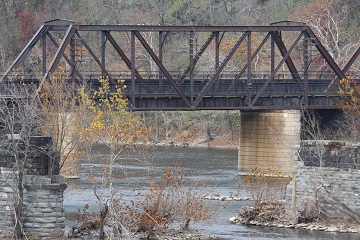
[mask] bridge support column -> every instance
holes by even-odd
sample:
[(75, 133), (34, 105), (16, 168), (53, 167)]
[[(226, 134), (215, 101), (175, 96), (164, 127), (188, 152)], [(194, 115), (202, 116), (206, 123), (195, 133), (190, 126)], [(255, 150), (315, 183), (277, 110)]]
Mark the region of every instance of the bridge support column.
[(278, 171), (284, 174), (292, 174), (293, 162), (295, 151), (295, 146), (300, 144), (301, 121), (300, 123), (300, 111), (296, 110), (285, 110), (283, 111), (244, 112), (241, 112), (240, 134), (238, 160), (238, 170), (240, 175), (245, 174), (252, 170), (255, 167), (266, 170), (270, 167), (273, 172), (277, 172)]

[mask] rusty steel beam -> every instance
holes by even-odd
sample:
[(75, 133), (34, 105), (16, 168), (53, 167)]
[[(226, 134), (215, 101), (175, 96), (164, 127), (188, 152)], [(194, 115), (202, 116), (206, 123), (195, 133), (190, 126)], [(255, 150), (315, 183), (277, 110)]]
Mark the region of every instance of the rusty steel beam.
[(203, 89), (201, 91), (197, 97), (194, 102), (194, 106), (196, 107), (200, 102), (202, 99), (210, 89), (217, 79), (219, 78), (220, 74), (229, 61), (232, 57), (238, 48), (245, 39), (248, 36), (249, 32), (244, 32), (242, 35), (234, 45), (219, 67), (216, 71), (213, 76), (207, 83)]
[(149, 54), (154, 61), (161, 70), (165, 76), (172, 85), (181, 98), (182, 98), (189, 107), (191, 106), (187, 98), (177, 84), (170, 74), (163, 65), (146, 41), (138, 31), (133, 31), (133, 32), (140, 42), (142, 44)]
[[(75, 72), (81, 80), (84, 80), (81, 74), (76, 68), (74, 61), (70, 59), (69, 58), (64, 52), (63, 55), (64, 58), (68, 63), (74, 70)], [(56, 48), (59, 48), (59, 44), (57, 43), (55, 38), (54, 38), (50, 32), (46, 32), (48, 33), (46, 34), (49, 38)]]
[[(250, 58), (250, 62), (252, 62), (255, 58), (259, 52), (265, 44), (269, 38), (271, 34), (269, 33), (268, 33), (257, 48), (251, 56)], [(242, 75), (246, 70), (248, 67), (249, 63), (247, 62), (246, 64), (238, 74), (236, 75), (235, 80), (239, 80)], [(232, 83), (233, 84), (235, 81), (232, 82)]]
[(185, 78), (187, 74), (191, 71), (192, 71), (193, 67), (194, 67), (201, 56), (205, 51), (212, 41), (216, 35), (216, 32), (212, 32), (208, 39), (205, 42), (200, 49), (196, 54), (196, 55), (192, 57), (192, 63), (188, 65), (184, 71), (179, 77), (176, 82), (177, 82), (177, 84), (183, 83), (182, 82)]
[[(359, 43), (352, 54), (351, 55), (347, 62), (345, 62), (343, 66), (341, 68), (343, 73), (346, 74), (359, 55), (360, 53), (360, 43)], [(328, 92), (329, 90), (338, 78), (334, 78), (330, 83), (326, 89), (325, 92)]]
[(57, 50), (48, 70), (47, 70), (39, 84), (38, 89), (38, 90), (41, 89), (44, 82), (49, 76), (51, 74), (55, 71), (61, 58), (64, 54), (67, 46), (70, 42), (75, 32), (75, 27), (74, 29), (73, 25), (70, 25), (67, 30), (63, 39)]
[(350, 68), (355, 61), (358, 57), (360, 54), (360, 42), (355, 48), (355, 49), (348, 60), (342, 67), (343, 68), (341, 68), (344, 73), (346, 73)]
[[(71, 77), (75, 81), (75, 72), (80, 79), (85, 78), (82, 71), (87, 71), (87, 66), (77, 65), (73, 40), (76, 35), (91, 57), (90, 62), (95, 61), (100, 68), (95, 74), (107, 75), (112, 83), (116, 84), (113, 80), (108, 68), (105, 63), (105, 42), (109, 41), (113, 48), (114, 56), (120, 60), (121, 69), (129, 69), (131, 73), (123, 73), (129, 87), (126, 91), (132, 110), (147, 109), (162, 110), (227, 109), (240, 109), (244, 110), (265, 109), (320, 108), (334, 108), (334, 102), (338, 96), (330, 86), (337, 84), (336, 79), (319, 77), (308, 72), (311, 61), (305, 58), (299, 75), (300, 68), (291, 58), (293, 50), (303, 36), (310, 39), (308, 43), (315, 46), (317, 50), (324, 58), (337, 78), (343, 77), (360, 54), (359, 45), (349, 59), (342, 68), (338, 66), (308, 26), (302, 24), (296, 25), (244, 26), (157, 26), (135, 25), (78, 25), (72, 22), (49, 21), (44, 24), (24, 49), (5, 74), (3, 78), (25, 61), (26, 57), (40, 38), (42, 43), (43, 78), (40, 85), (44, 82), (48, 75), (54, 72), (62, 56), (71, 68)], [(189, 49), (189, 62), (178, 77), (170, 71), (179, 71), (176, 63), (167, 66), (175, 65), (174, 69), (164, 67), (164, 60), (167, 53), (164, 46), (166, 37), (170, 34), (183, 33), (190, 34)], [(250, 66), (268, 41), (271, 36), (269, 73), (262, 73)], [(145, 79), (138, 68), (136, 55), (138, 50), (144, 51), (152, 63), (156, 64), (155, 69), (159, 76), (154, 78), (150, 72), (149, 79)], [(214, 66), (205, 66), (211, 70), (210, 75), (203, 77), (196, 66), (214, 40)], [(226, 73), (224, 69), (233, 58), (235, 53), (244, 41), (247, 41), (246, 56), (242, 65), (237, 69)], [(221, 47), (225, 33), (237, 34), (236, 42), (228, 52), (227, 56), (220, 63), (220, 56), (223, 52)], [(90, 47), (80, 33), (94, 31), (101, 33), (100, 49)], [(47, 70), (46, 59), (48, 54), (46, 40), (48, 36), (57, 49)], [(130, 41), (120, 47), (111, 32), (122, 32), (127, 34)], [(286, 39), (281, 38), (281, 32), (296, 32), (300, 34), (290, 47)], [(153, 40), (157, 41), (158, 47), (155, 51), (144, 37), (143, 32), (155, 32)], [(196, 43), (193, 38), (199, 33), (209, 36), (198, 50), (195, 50)], [(265, 37), (257, 48), (253, 47), (252, 38), (257, 32), (262, 33)], [(63, 36), (61, 44), (58, 44), (52, 34), (57, 31)], [(276, 76), (285, 63), (287, 67), (286, 73), (290, 76)], [(277, 46), (282, 57), (279, 63), (275, 61), (275, 50)], [(70, 45), (71, 57), (67, 56), (65, 50)], [(130, 50), (131, 56), (124, 53), (124, 47)], [(247, 69), (247, 75), (244, 81), (240, 79)], [(302, 71), (304, 71), (304, 81), (302, 81)], [(327, 86), (330, 91), (324, 91)], [(304, 48), (304, 55), (308, 51)], [(300, 106), (291, 106), (296, 103)]]
[(346, 77), (345, 75), (326, 49), (310, 28), (309, 27), (306, 31), (306, 32), (308, 35), (308, 36), (315, 45), (315, 46), (323, 57), (330, 67), (332, 69), (339, 79), (342, 79)]
[(47, 34), (43, 34), (41, 39), (42, 45), (42, 62), (43, 60), (42, 67), (42, 74), (43, 76), (46, 72), (47, 66), (46, 67), (47, 52), (46, 35)]
[[(104, 34), (114, 48), (115, 50), (123, 60), (129, 69), (132, 70), (132, 63), (128, 58), (124, 52), (113, 37), (110, 33), (105, 31)], [(145, 82), (138, 71), (137, 71), (135, 67), (134, 68), (134, 74), (136, 78), (143, 82)], [(152, 91), (148, 88), (145, 88), (146, 91), (150, 93)]]
[(251, 89), (252, 81), (252, 74), (251, 57), (251, 45), (252, 41), (251, 37), (251, 33), (250, 31), (248, 35), (248, 39), (247, 46), (248, 44), (247, 55), (247, 63), (248, 67), (247, 76), (247, 102), (249, 106), (251, 104), (251, 100), (252, 88)]
[(274, 78), (275, 75), (282, 65), (290, 55), (290, 54), (300, 40), (301, 38), (304, 34), (304, 32), (301, 32), (301, 33), (283, 57), (281, 61), (280, 61), (278, 65), (274, 70), (268, 79), (261, 88), (258, 92), (254, 98), (250, 107), (254, 106), (256, 102), (269, 84)]
[[(153, 32), (157, 32), (161, 31), (166, 32), (188, 32), (192, 31), (199, 32), (251, 32), (249, 31), (258, 32), (281, 31), (306, 31), (309, 27), (305, 25), (293, 25), (285, 26), (287, 25), (279, 26), (272, 25), (264, 26), (171, 26), (149, 25), (78, 25), (78, 31), (134, 31), (145, 32), (149, 31)], [(54, 25), (54, 30), (56, 27)]]
[(135, 47), (135, 34), (132, 30), (131, 35), (131, 72), (131, 108), (135, 108), (135, 100), (136, 102), (135, 93), (135, 79), (136, 67), (135, 62), (136, 64)]
[[(274, 35), (274, 40), (282, 56), (283, 58), (287, 52), (288, 52), (284, 43), (282, 39), (281, 34), (279, 31), (275, 31), (273, 37)], [(297, 80), (301, 80), (300, 76), (296, 67), (294, 63), (291, 58), (292, 57), (288, 57), (285, 62), (291, 73), (293, 78)]]
[(49, 29), (49, 27), (44, 25), (42, 25), (35, 34), (26, 45), (18, 56), (11, 65), (6, 71), (3, 75), (0, 81), (3, 81), (6, 76), (7, 76), (21, 64), (24, 60), (30, 51)]
[(75, 31), (75, 33), (78, 37), (82, 43), (88, 51), (102, 70), (107, 76), (111, 82), (112, 83), (115, 85), (116, 85), (116, 83), (113, 79), (111, 75), (107, 70), (103, 64), (101, 62), (96, 55), (92, 50), (91, 48), (84, 39), (83, 39), (78, 31)]

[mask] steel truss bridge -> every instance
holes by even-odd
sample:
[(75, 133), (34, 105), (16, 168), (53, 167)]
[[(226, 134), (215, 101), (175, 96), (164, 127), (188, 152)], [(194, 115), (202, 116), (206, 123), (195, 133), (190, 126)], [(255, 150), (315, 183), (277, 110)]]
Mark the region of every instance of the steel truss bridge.
[[(340, 98), (338, 92), (340, 79), (345, 78), (353, 68), (360, 53), (360, 43), (340, 68), (311, 29), (303, 23), (285, 22), (264, 26), (159, 26), (137, 25), (80, 25), (68, 20), (54, 20), (45, 23), (39, 29), (2, 77), (3, 84), (10, 79), (20, 79), (37, 82), (39, 88), (53, 76), (65, 76), (68, 82), (89, 82), (96, 88), (100, 76), (107, 76), (113, 85), (117, 79), (123, 79), (126, 86), (125, 92), (132, 110), (203, 110), (207, 109), (252, 110), (279, 109), (335, 109)], [(354, 78), (360, 78), (356, 72)]]

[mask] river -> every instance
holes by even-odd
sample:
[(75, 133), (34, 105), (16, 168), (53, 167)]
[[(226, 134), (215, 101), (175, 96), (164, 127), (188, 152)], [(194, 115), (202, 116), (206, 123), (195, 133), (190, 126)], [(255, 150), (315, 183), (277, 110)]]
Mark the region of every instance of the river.
[[(121, 161), (121, 166), (117, 170), (119, 174), (126, 174), (126, 178), (119, 179), (116, 183), (120, 187), (122, 195), (125, 200), (133, 198), (134, 194), (134, 190), (139, 191), (145, 190), (149, 182), (160, 176), (167, 167), (181, 164), (187, 177), (197, 180), (206, 182), (206, 192), (209, 194), (217, 194), (226, 196), (233, 195), (246, 196), (246, 192), (241, 187), (237, 174), (237, 150), (221, 149), (168, 147), (157, 147), (152, 150), (146, 151), (151, 153), (145, 158), (150, 160), (150, 164), (141, 158), (130, 156), (126, 156)], [(333, 233), (292, 229), (288, 229), (242, 225), (235, 225), (227, 223), (229, 218), (236, 215), (239, 208), (245, 204), (251, 204), (251, 201), (234, 201), (230, 202), (216, 201), (211, 200), (210, 204), (223, 209), (214, 217), (213, 223), (209, 224), (196, 224), (190, 225), (190, 227), (210, 234), (220, 239), (252, 239), (256, 240), (273, 239), (286, 239), (290, 240), (311, 239), (360, 239), (360, 235), (356, 234)], [(64, 201), (64, 207), (66, 212), (67, 218), (71, 220), (74, 216), (78, 208), (83, 208), (84, 204), (89, 204), (93, 210), (96, 210), (96, 200), (90, 188), (86, 175), (89, 170), (95, 171), (100, 171), (100, 164), (88, 164), (84, 163), (81, 168), (79, 174), (80, 178), (74, 182), (69, 183), (69, 186), (65, 192)], [(100, 156), (106, 152), (100, 146), (95, 149), (96, 154)]]

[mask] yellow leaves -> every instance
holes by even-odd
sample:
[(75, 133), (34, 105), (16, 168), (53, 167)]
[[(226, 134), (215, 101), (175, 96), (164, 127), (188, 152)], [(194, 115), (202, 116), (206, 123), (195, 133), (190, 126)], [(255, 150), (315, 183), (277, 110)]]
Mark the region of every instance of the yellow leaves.
[(96, 121), (91, 123), (91, 128), (89, 129), (93, 129), (98, 131), (102, 131), (104, 129), (104, 125), (103, 122), (99, 121)]
[(135, 142), (140, 137), (144, 136), (145, 132), (141, 118), (134, 114), (127, 111), (128, 107), (128, 103), (126, 98), (123, 95), (121, 87), (123, 87), (124, 80), (117, 80), (118, 85), (114, 87), (110, 86), (110, 81), (106, 78), (102, 77), (98, 80), (102, 85), (95, 91), (93, 91), (91, 95), (85, 93), (84, 89), (80, 89), (81, 100), (93, 114), (92, 120), (84, 128), (83, 133), (91, 134), (95, 141), (104, 140), (108, 142), (110, 146), (115, 146), (126, 143), (131, 144)]
[(340, 108), (346, 112), (349, 113), (353, 114), (358, 115), (360, 114), (360, 87), (357, 83), (356, 80), (352, 79), (352, 74), (350, 74), (350, 76), (346, 78), (340, 80), (339, 94), (345, 99), (340, 102)]

